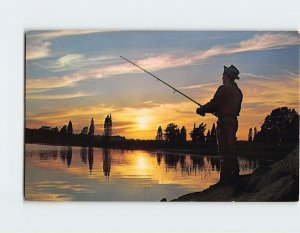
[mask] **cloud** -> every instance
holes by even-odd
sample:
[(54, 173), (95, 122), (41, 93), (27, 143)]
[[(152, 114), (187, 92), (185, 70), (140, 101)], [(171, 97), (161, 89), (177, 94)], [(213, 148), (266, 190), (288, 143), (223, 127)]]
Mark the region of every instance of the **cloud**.
[[(214, 56), (230, 54), (251, 51), (263, 50), (299, 44), (299, 37), (285, 33), (265, 33), (263, 34), (257, 35), (250, 39), (242, 41), (236, 46), (227, 47), (225, 46), (213, 47), (207, 50), (197, 52), (187, 56), (178, 57), (167, 54), (162, 54), (158, 56), (147, 57), (135, 61), (135, 63), (150, 71), (154, 71), (168, 68), (172, 68), (186, 65), (190, 65), (194, 63)], [(142, 72), (141, 70), (128, 63), (120, 63), (118, 64), (110, 65), (100, 68), (93, 68), (83, 73), (78, 72), (76, 76), (82, 78), (70, 78), (74, 81), (68, 82), (63, 80), (62, 84), (56, 84), (49, 88), (52, 88), (61, 87), (69, 85), (74, 85), (75, 82), (81, 81), (87, 79), (94, 79), (113, 76), (120, 74), (138, 73)], [(68, 54), (58, 59), (56, 66), (53, 68), (58, 68), (75, 63), (79, 65), (82, 61), (86, 66), (90, 62), (104, 59), (106, 57), (90, 58), (83, 58), (83, 55), (77, 54)], [(70, 31), (72, 32), (60, 32), (51, 34), (50, 31), (44, 34), (54, 36), (70, 35), (76, 32)], [(40, 87), (38, 88), (48, 88), (47, 86), (41, 86), (44, 77), (31, 82), (38, 82)], [(44, 55), (47, 54), (48, 45), (41, 48), (42, 52), (36, 54)], [(58, 77), (45, 78), (52, 83), (59, 82)], [(246, 77), (252, 74), (245, 73)], [(197, 87), (189, 87), (193, 89)], [(257, 76), (254, 78), (261, 78)], [(183, 89), (190, 89), (186, 87)], [(37, 86), (36, 84), (31, 86)]]
[(288, 70), (285, 70), (286, 73), (291, 76), (297, 78), (299, 78), (299, 73), (297, 74), (292, 72)]
[(34, 42), (36, 43), (26, 43), (26, 60), (31, 60), (46, 57), (50, 52), (50, 48), (49, 48), (51, 44), (50, 42), (38, 41)]
[(49, 39), (61, 37), (70, 36), (82, 35), (94, 33), (106, 32), (109, 30), (54, 30), (50, 31), (30, 31), (26, 32), (26, 37), (29, 38), (37, 38), (46, 40)]
[(83, 59), (83, 55), (79, 54), (69, 54), (59, 58), (58, 61), (57, 61), (60, 67), (68, 65), (71, 65), (73, 63), (79, 62)]
[(116, 65), (111, 65), (106, 67), (88, 70), (89, 71), (82, 72), (72, 75), (68, 75), (60, 77), (59, 76), (51, 77), (42, 77), (34, 79), (26, 79), (26, 90), (37, 89), (48, 89), (59, 88), (69, 86), (75, 86), (79, 81), (91, 79), (99, 79), (104, 77), (108, 77), (114, 75), (126, 73), (133, 73), (142, 72), (135, 67), (129, 64), (120, 64)]
[(49, 42), (49, 40), (60, 37), (68, 36), (83, 35), (87, 34), (103, 32), (104, 31), (98, 30), (57, 30), (55, 31), (30, 31), (26, 32), (26, 60), (30, 60), (42, 58), (47, 57), (50, 55), (51, 51), (50, 46), (51, 46), (51, 42)]
[(260, 126), (257, 122), (263, 122), (267, 114), (268, 114), (274, 109), (280, 107), (286, 106), (292, 108), (299, 109), (299, 77), (290, 72), (292, 74), (288, 74), (283, 78), (284, 75), (279, 75), (279, 77), (273, 77), (271, 82), (269, 76), (262, 76), (258, 79), (251, 79), (245, 80), (239, 85), (244, 95), (241, 114), (240, 113), (241, 122), (243, 122), (242, 130), (239, 134), (244, 136), (246, 139), (247, 130), (251, 127)]
[(298, 36), (292, 35), (285, 33), (265, 33), (260, 35), (256, 35), (252, 38), (248, 40), (242, 41), (240, 43), (240, 47), (236, 49), (238, 50), (236, 51), (251, 51), (264, 50), (274, 48), (279, 48), (292, 45), (299, 45), (300, 40)]
[(26, 89), (26, 94), (33, 94), (46, 92), (50, 90), (51, 89)]
[(215, 87), (215, 86), (219, 84), (217, 83), (207, 83), (205, 84), (199, 84), (187, 86), (180, 87), (177, 89), (196, 89), (210, 87)]
[[(158, 126), (162, 126), (163, 130), (171, 121), (179, 126), (186, 126), (188, 133), (192, 128), (195, 122), (197, 126), (202, 122), (206, 122), (208, 130), (216, 122), (216, 118), (208, 113), (204, 119), (194, 113), (197, 106), (193, 103), (185, 100), (177, 103), (154, 104), (149, 100), (136, 107), (130, 107), (116, 108), (113, 106), (108, 106), (100, 105), (80, 107), (66, 106), (60, 108), (56, 108), (54, 113), (27, 113), (27, 119), (26, 123), (28, 127), (40, 127), (42, 121), (44, 125), (61, 126), (71, 119), (76, 129), (80, 130), (83, 126), (88, 125), (91, 117), (97, 122), (103, 122), (104, 117), (111, 112), (113, 119), (113, 124), (117, 133), (128, 138), (153, 138), (155, 137)], [(261, 126), (258, 122), (262, 122), (266, 116), (272, 109), (283, 106), (298, 109), (299, 103), (299, 78), (293, 73), (287, 72), (286, 79), (274, 77), (271, 83), (268, 76), (257, 79), (251, 79), (243, 81), (239, 85), (244, 95), (242, 110), (239, 119), (239, 124), (238, 139), (247, 139), (248, 131), (250, 127)], [(205, 103), (212, 97), (216, 90), (213, 86), (206, 85), (202, 88), (205, 90), (205, 96), (201, 91), (201, 103)], [(147, 126), (146, 130), (139, 129), (139, 119), (146, 118)], [(254, 76), (257, 74), (250, 74)]]
[(84, 118), (86, 117), (90, 120), (92, 117), (97, 118), (100, 116), (104, 118), (108, 113), (116, 113), (120, 111), (120, 109), (105, 105), (99, 104), (97, 105), (80, 107), (68, 106), (65, 105), (54, 109), (53, 108), (49, 109), (49, 111), (38, 112), (32, 113), (28, 112), (27, 115), (28, 118), (43, 121), (51, 121), (57, 119), (57, 120), (68, 119), (72, 117), (76, 118), (80, 117)]
[(149, 101), (142, 102), (145, 104), (150, 104), (154, 102), (153, 100), (149, 100)]
[[(122, 74), (137, 73), (142, 73), (143, 71), (129, 63), (121, 63), (119, 64), (110, 65), (103, 67), (99, 68), (95, 68), (82, 72), (77, 72), (74, 76), (52, 77), (42, 77), (34, 79), (27, 79), (26, 84), (26, 89), (34, 89), (57, 88), (69, 86), (74, 86), (78, 82), (84, 80), (93, 79), (97, 79), (109, 77), (116, 75)], [(137, 63), (142, 65), (146, 67), (151, 71), (169, 67), (173, 67), (180, 64), (182, 65), (181, 58), (173, 63), (171, 57), (163, 55), (159, 57), (147, 58), (139, 60)], [(67, 55), (61, 58), (60, 63), (61, 64), (71, 63), (75, 61), (82, 58), (82, 56), (72, 54), (74, 55)], [(168, 64), (165, 63), (169, 60)]]
[[(195, 114), (195, 110), (196, 106), (192, 103), (184, 102), (173, 104), (153, 104), (151, 100), (144, 102), (140, 108), (136, 107), (116, 109), (112, 106), (103, 106), (99, 105), (91, 107), (77, 108), (69, 107), (56, 108), (54, 113), (25, 113), (28, 117), (28, 122), (37, 122), (46, 124), (59, 126), (71, 119), (79, 130), (83, 126), (88, 125), (91, 117), (96, 117), (94, 118), (102, 123), (106, 114), (113, 113), (114, 122), (128, 122), (128, 126), (116, 124), (116, 132), (127, 137), (134, 138), (154, 138), (156, 133), (157, 128), (160, 124), (164, 129), (167, 123), (174, 122), (180, 126), (185, 125), (189, 131), (194, 123), (199, 124), (202, 120), (209, 124), (209, 128), (216, 119), (209, 115), (205, 118), (201, 118)], [(238, 134), (239, 139), (243, 138), (247, 138), (248, 128), (256, 126), (258, 121), (263, 121), (266, 115), (273, 109), (277, 107), (284, 106), (298, 109), (299, 103), (299, 74), (284, 70), (285, 73), (273, 75), (264, 75), (253, 73), (242, 73), (245, 78), (239, 85), (244, 94), (244, 101), (240, 118), (240, 126)], [(281, 48), (287, 46), (299, 44), (299, 38), (286, 33), (264, 33), (234, 45), (228, 46), (218, 46), (205, 50), (196, 52), (187, 56), (175, 56), (167, 54), (162, 54), (158, 56), (153, 56), (140, 59), (135, 62), (151, 72), (157, 70), (182, 66), (191, 64), (215, 56), (251, 51), (257, 51)], [(63, 76), (41, 77), (33, 80), (28, 78), (26, 81), (26, 94), (33, 94), (45, 92), (51, 89), (77, 85), (81, 81), (89, 79), (97, 79), (111, 77), (120, 74), (126, 74), (144, 72), (128, 63), (124, 62), (120, 59), (120, 63), (107, 65), (99, 68), (92, 68), (86, 71), (80, 71), (73, 74)], [(107, 57), (86, 57), (76, 53), (63, 56), (56, 60), (54, 66), (62, 66), (56, 69), (75, 67), (78, 65), (87, 65), (91, 62), (105, 61)], [(218, 83), (205, 83), (178, 87), (187, 91), (190, 96), (197, 96), (197, 101), (204, 103), (210, 99), (216, 90)], [(136, 126), (139, 117), (149, 116), (147, 119), (152, 128), (145, 132), (139, 131)], [(40, 96), (45, 99), (57, 98), (62, 97), (68, 98), (68, 94), (55, 97), (46, 95), (30, 95), (36, 99)], [(202, 89), (200, 94), (198, 89)]]
[(68, 76), (56, 77), (46, 78), (34, 79), (30, 79), (26, 80), (26, 93), (28, 89), (30, 93), (31, 91), (32, 93), (32, 89), (50, 89), (63, 87), (70, 86), (75, 86), (76, 83), (86, 78), (83, 76), (77, 75), (73, 75), (75, 76)]
[(60, 72), (63, 71), (68, 71), (77, 70), (86, 67), (90, 67), (102, 65), (106, 63), (110, 63), (112, 60), (118, 58), (115, 56), (95, 56), (87, 57), (83, 55), (79, 54), (69, 54), (65, 55), (56, 60), (54, 66), (43, 67), (46, 68), (55, 69), (54, 71)]
[(92, 93), (87, 93), (80, 92), (76, 93), (70, 94), (50, 95), (28, 95), (27, 94), (26, 99), (31, 100), (54, 100), (67, 99), (83, 97), (93, 96), (96, 94)]
[(206, 51), (194, 56), (194, 58), (199, 59), (203, 59), (208, 58), (213, 56), (229, 54), (245, 52), (253, 51), (257, 51), (282, 48), (288, 46), (299, 45), (300, 41), (299, 37), (297, 36), (286, 33), (263, 33), (255, 36), (247, 40), (241, 41), (238, 45), (228, 46), (217, 46), (210, 49)]
[(33, 63), (32, 64), (36, 65), (46, 70), (50, 70), (52, 72), (66, 72), (66, 71), (70, 73), (78, 70), (84, 68), (89, 67), (90, 70), (92, 70), (91, 67), (102, 66), (108, 63), (110, 63), (115, 59), (119, 57), (113, 56), (95, 56), (87, 57), (81, 54), (68, 54), (58, 58), (57, 60), (49, 60), (41, 62), (37, 62), (37, 61)]
[(261, 75), (256, 74), (252, 73), (243, 72), (242, 74), (243, 78), (248, 78), (254, 80), (269, 80), (273, 79), (271, 76)]

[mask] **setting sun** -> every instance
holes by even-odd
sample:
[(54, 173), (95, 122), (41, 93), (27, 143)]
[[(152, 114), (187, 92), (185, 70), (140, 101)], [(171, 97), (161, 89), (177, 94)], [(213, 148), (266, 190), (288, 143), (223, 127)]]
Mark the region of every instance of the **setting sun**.
[(148, 121), (149, 121), (147, 117), (143, 116), (141, 117), (140, 117), (136, 120), (138, 120), (138, 127), (141, 129), (146, 129), (148, 126)]

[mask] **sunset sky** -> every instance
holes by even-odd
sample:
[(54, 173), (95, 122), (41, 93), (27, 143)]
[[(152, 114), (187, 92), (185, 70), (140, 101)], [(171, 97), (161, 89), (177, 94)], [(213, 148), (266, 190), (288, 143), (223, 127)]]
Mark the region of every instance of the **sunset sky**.
[(96, 134), (102, 134), (105, 115), (112, 114), (113, 134), (138, 139), (154, 139), (158, 126), (166, 127), (168, 123), (176, 123), (180, 128), (184, 125), (190, 133), (194, 124), (198, 125), (203, 121), (210, 129), (217, 118), (211, 115), (201, 116), (195, 114), (196, 105), (178, 94), (174, 94), (172, 90), (137, 68), (121, 59), (120, 55), (126, 57), (180, 90), (203, 105), (211, 99), (222, 80), (223, 66), (235, 65), (240, 71), (240, 78), (237, 82), (244, 95), (239, 121), (238, 139), (242, 140), (247, 139), (249, 127), (255, 127), (259, 129), (265, 117), (272, 109), (285, 106), (299, 110), (299, 37), (297, 32), (241, 32), (131, 31), (71, 30), (67, 31), (26, 31), (26, 128), (38, 128), (43, 125), (51, 126), (60, 128), (71, 120), (75, 132), (79, 133), (84, 126), (89, 126), (91, 118), (95, 118)]

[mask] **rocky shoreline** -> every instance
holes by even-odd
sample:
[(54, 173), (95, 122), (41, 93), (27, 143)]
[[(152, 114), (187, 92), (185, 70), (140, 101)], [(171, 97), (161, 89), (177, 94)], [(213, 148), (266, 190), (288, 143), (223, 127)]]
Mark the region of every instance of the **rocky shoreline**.
[[(202, 202), (210, 201), (215, 202), (226, 202), (230, 201), (243, 202), (256, 202), (299, 201), (299, 147), (298, 147), (283, 159), (268, 165), (262, 166), (257, 169), (250, 175), (244, 175), (239, 177), (234, 185), (216, 184), (201, 192), (196, 192), (184, 195), (170, 201), (185, 202)], [(166, 201), (165, 197), (162, 201)]]

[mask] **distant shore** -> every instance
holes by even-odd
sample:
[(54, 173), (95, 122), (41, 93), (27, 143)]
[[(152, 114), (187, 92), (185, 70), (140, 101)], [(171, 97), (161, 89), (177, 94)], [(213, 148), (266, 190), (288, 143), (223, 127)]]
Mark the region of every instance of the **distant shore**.
[[(114, 149), (133, 150), (162, 151), (172, 153), (198, 154), (205, 155), (218, 155), (217, 143), (196, 143), (189, 141), (182, 143), (171, 143), (166, 141), (125, 139), (125, 137), (117, 136), (106, 137), (97, 135), (98, 136), (91, 136), (76, 134), (68, 135), (64, 135), (54, 132), (43, 131), (36, 129), (25, 129), (25, 143), (36, 144), (42, 144), (60, 146), (68, 146), (108, 148)], [(269, 158), (281, 158), (285, 155), (293, 150), (297, 145), (293, 144), (287, 144), (281, 145), (266, 143), (256, 143), (244, 141), (236, 141), (236, 152), (238, 156), (248, 157)]]

